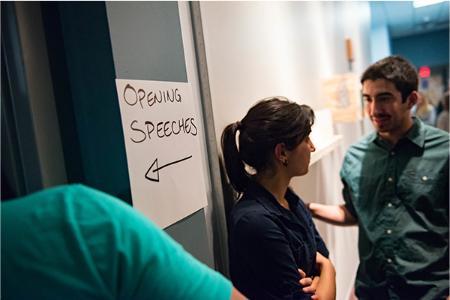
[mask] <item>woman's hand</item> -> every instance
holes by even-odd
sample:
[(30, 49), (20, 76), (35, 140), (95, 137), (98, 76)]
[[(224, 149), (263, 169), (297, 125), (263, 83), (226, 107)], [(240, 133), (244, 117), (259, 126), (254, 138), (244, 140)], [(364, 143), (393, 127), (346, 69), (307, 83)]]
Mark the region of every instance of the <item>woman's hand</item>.
[(316, 288), (315, 294), (312, 297), (312, 299), (331, 300), (335, 299), (336, 295), (335, 270), (333, 265), (330, 260), (325, 257), (318, 252), (317, 251), (316, 258), (316, 262), (317, 266), (320, 271), (320, 278)]
[(318, 286), (319, 277), (311, 278), (313, 277), (307, 277), (306, 274), (303, 270), (299, 269), (298, 270), (300, 274), (301, 278), (299, 281), (300, 285), (302, 285), (303, 289), (302, 287), (303, 292), (311, 294), (313, 294), (316, 292), (317, 284)]

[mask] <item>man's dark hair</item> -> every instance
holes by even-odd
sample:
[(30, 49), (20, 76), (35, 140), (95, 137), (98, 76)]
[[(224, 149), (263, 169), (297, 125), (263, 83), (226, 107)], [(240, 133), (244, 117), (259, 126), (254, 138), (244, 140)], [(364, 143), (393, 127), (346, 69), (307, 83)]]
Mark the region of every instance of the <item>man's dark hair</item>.
[(399, 56), (389, 56), (382, 59), (369, 66), (362, 75), (361, 80), (361, 85), (367, 80), (385, 79), (393, 83), (398, 91), (400, 91), (402, 96), (402, 101), (405, 102), (408, 96), (414, 91), (418, 91), (418, 75), (414, 66), (407, 60)]

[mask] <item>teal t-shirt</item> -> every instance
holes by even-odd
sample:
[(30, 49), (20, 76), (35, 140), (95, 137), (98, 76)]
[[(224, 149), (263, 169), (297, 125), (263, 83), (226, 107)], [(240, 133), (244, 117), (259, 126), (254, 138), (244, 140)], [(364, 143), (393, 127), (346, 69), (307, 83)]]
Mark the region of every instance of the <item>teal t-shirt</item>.
[(50, 189), (18, 199), (1, 203), (1, 258), (2, 298), (9, 299), (230, 299), (232, 288), (231, 282), (218, 273), (195, 259), (163, 231), (127, 204), (102, 192), (80, 185), (69, 185)]

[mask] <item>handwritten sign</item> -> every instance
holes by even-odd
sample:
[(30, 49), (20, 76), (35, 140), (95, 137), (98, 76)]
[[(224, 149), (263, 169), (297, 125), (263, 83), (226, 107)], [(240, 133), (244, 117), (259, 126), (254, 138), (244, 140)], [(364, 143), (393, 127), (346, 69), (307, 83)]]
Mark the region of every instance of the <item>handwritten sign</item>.
[(196, 112), (190, 83), (149, 81), (116, 79), (116, 83), (122, 120), (130, 179), (133, 206), (139, 210), (161, 227), (166, 227), (193, 213), (207, 204), (202, 168), (202, 161), (199, 138), (200, 118)]
[(344, 74), (338, 74), (323, 81), (322, 86), (322, 93), (325, 98), (325, 106), (331, 110), (334, 122), (353, 122), (361, 120), (363, 114), (362, 110), (361, 95), (361, 86), (359, 82), (359, 77), (353, 73), (346, 73)]

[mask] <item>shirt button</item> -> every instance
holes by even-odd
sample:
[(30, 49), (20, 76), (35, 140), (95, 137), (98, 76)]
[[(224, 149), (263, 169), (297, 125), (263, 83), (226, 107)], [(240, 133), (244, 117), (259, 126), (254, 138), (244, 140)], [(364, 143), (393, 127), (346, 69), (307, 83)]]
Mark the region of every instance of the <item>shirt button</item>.
[(388, 180), (389, 182), (393, 182), (393, 178), (391, 177), (389, 177)]
[(395, 151), (391, 151), (390, 154), (392, 156), (394, 156), (395, 155)]
[(391, 258), (387, 258), (387, 261), (390, 265), (392, 263), (392, 259)]
[(422, 179), (423, 181), (427, 181), (428, 179), (428, 177), (427, 176), (423, 176)]
[(391, 234), (392, 232), (392, 230), (391, 229), (387, 229), (386, 232), (387, 234)]
[(387, 205), (388, 207), (392, 207), (393, 205), (390, 201)]

